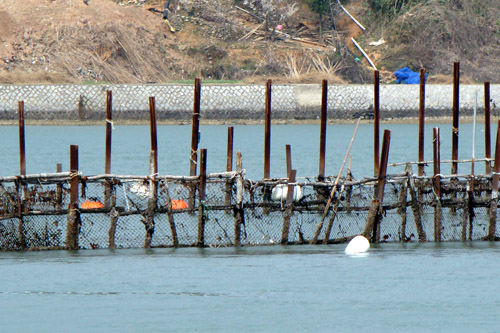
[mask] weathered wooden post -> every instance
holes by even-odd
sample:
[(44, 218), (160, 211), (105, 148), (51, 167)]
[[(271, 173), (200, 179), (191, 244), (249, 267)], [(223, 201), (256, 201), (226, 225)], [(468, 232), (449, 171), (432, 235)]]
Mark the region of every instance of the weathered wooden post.
[(207, 153), (207, 149), (201, 149), (200, 154), (200, 165), (199, 198), (198, 221), (198, 234), (197, 247), (203, 247), (204, 245), (205, 224), (206, 220), (205, 211), (205, 202), (206, 180), (206, 171)]
[(326, 144), (326, 137), (327, 119), (328, 97), (328, 81), (323, 79), (322, 84), (322, 95), (321, 114), (320, 135), (319, 158), (319, 169), (318, 180), (323, 182), (325, 175), (325, 166)]
[[(190, 153), (190, 176), (196, 176), (197, 172), (198, 154), (198, 147), (200, 139), (199, 132), (199, 119), (200, 115), (201, 95), (201, 80), (198, 78), (196, 78), (194, 88), (194, 98), (192, 120), (191, 150)], [(195, 188), (191, 188), (188, 203), (188, 207), (193, 210), (195, 206), (195, 194), (196, 190)]]
[(484, 127), (485, 137), (485, 156), (486, 160), (485, 165), (485, 171), (487, 175), (491, 175), (491, 161), (488, 159), (491, 159), (491, 127), (490, 123), (491, 115), (491, 106), (490, 101), (491, 103), (490, 90), (490, 82), (484, 82), (484, 109), (485, 113), (484, 117), (485, 117), (484, 123), (485, 129)]
[(363, 235), (368, 238), (372, 238), (372, 242), (380, 242), (380, 225), (382, 212), (385, 187), (389, 153), (390, 146), (391, 130), (385, 130), (384, 133), (379, 172), (378, 176), (378, 181), (375, 192), (374, 199), (372, 200)]
[(382, 147), (380, 166), (380, 173), (378, 177), (377, 194), (378, 199), (380, 207), (378, 213), (378, 217), (375, 222), (374, 235), (376, 243), (380, 241), (380, 229), (382, 209), (384, 194), (385, 190), (386, 178), (388, 163), (389, 152), (391, 135), (391, 130), (385, 130), (384, 133)]
[(377, 69), (374, 73), (374, 176), (378, 176), (380, 172), (380, 152), (379, 143), (380, 133), (379, 135), (380, 127), (380, 74)]
[(155, 99), (154, 97), (149, 97), (150, 121), (150, 134), (151, 138), (150, 161), (149, 169), (150, 173), (149, 182), (149, 195), (147, 209), (144, 218), (144, 222), (146, 231), (144, 247), (150, 249), (155, 229), (155, 224), (154, 217), (157, 206), (157, 183), (156, 179), (158, 172), (158, 157), (157, 134)]
[(441, 188), (440, 153), (440, 133), (439, 128), (433, 128), (433, 164), (434, 168), (433, 187), (434, 195), (435, 193), (436, 203), (434, 209), (434, 238), (436, 242), (441, 242), (441, 223), (442, 219), (441, 198)]
[(195, 79), (194, 94), (194, 101), (192, 119), (192, 132), (191, 141), (190, 164), (190, 176), (196, 176), (197, 172), (197, 159), (199, 140), (199, 119), (200, 115), (201, 95), (201, 80), (198, 78)]
[(264, 179), (270, 179), (270, 165), (271, 143), (271, 108), (272, 86), (272, 80), (268, 79), (267, 81), (265, 95), (265, 131), (264, 154)]
[(163, 189), (167, 204), (166, 203), (167, 212), (167, 216), (171, 233), (172, 241), (172, 246), (174, 247), (178, 247), (178, 237), (177, 233), (176, 228), (173, 211), (172, 210), (172, 200), (169, 193), (169, 189), (166, 185)]
[(281, 240), (281, 244), (285, 245), (289, 244), (288, 243), (290, 224), (290, 219), (293, 213), (294, 184), (296, 180), (296, 170), (292, 169), (288, 178), (287, 195), (286, 199), (284, 216), (282, 232)]
[(80, 178), (78, 172), (79, 167), (78, 154), (78, 145), (70, 145), (70, 168), (71, 176), (70, 189), (71, 187), (70, 201), (68, 211), (67, 225), (66, 244), (66, 248), (70, 250), (75, 250), (79, 248), (79, 232), (81, 223), (79, 210), (78, 207), (79, 205), (78, 190)]
[(238, 175), (236, 181), (236, 190), (237, 188), (236, 197), (236, 204), (234, 210), (234, 238), (235, 236), (234, 242), (235, 246), (241, 246), (241, 225), (244, 224), (243, 196), (244, 189), (243, 185), (242, 164), (242, 155), (240, 151), (238, 151), (237, 154), (236, 171), (237, 169)]
[(496, 228), (496, 224), (498, 203), (498, 199), (499, 181), (500, 177), (498, 174), (500, 171), (500, 119), (497, 126), (497, 132), (495, 146), (495, 157), (493, 171), (494, 173), (492, 179), (492, 191), (490, 207), (489, 212), (489, 224), (488, 235), (484, 238), (491, 241), (495, 240)]
[[(63, 187), (61, 183), (57, 183), (56, 188), (56, 209), (60, 210), (62, 207), (62, 201)], [(62, 171), (62, 164), (60, 163), (59, 162), (56, 166), (56, 171), (57, 173), (61, 173)]]

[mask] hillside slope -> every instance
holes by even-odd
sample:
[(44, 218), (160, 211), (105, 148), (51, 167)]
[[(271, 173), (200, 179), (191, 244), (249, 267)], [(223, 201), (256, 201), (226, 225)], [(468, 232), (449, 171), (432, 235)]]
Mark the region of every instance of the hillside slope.
[[(373, 7), (374, 0), (358, 0), (342, 1), (344, 7), (368, 28), (364, 33), (337, 5), (333, 11), (336, 31), (325, 19), (320, 39), (318, 17), (303, 2), (297, 1), (297, 9), (293, 16), (282, 23), (283, 29), (275, 32), (271, 41), (261, 19), (240, 1), (177, 0), (172, 2), (169, 26), (162, 19), (163, 0), (140, 1), (98, 0), (30, 0), (16, 1), (0, 0), (0, 83), (80, 83), (99, 82), (122, 83), (175, 82), (195, 78), (263, 82), (268, 76), (279, 82), (319, 82), (324, 78), (336, 83), (362, 83), (371, 81), (371, 68), (361, 54), (350, 42), (350, 37), (355, 37), (381, 70), (385, 81), (391, 81), (391, 73), (406, 64), (415, 70), (422, 66), (426, 67), (431, 75), (430, 81), (449, 80), (453, 61), (462, 61), (462, 77), (468, 82), (488, 80), (497, 81), (500, 73), (499, 54), (499, 31), (500, 3), (490, 0), (484, 0), (475, 4), (458, 0), (442, 0), (412, 1), (396, 13), (377, 12)], [(380, 39), (386, 42), (375, 46), (369, 44)]]

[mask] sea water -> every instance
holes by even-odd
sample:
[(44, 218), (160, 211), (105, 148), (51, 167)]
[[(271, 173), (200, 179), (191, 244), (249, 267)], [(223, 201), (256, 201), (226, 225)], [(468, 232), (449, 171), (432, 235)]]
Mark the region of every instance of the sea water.
[[(26, 126), (26, 161), (28, 174), (51, 172), (55, 172), (57, 163), (63, 163), (63, 170), (69, 170), (69, 145), (79, 145), (79, 169), (86, 175), (104, 174), (105, 136), (105, 126)], [(271, 131), (271, 177), (279, 178), (286, 176), (286, 163), (285, 146), (290, 143), (292, 152), (292, 167), (297, 170), (297, 177), (317, 177), (319, 169), (319, 125), (273, 125)], [(115, 126), (113, 133), (111, 170), (114, 174), (148, 175), (150, 143), (149, 126)], [(159, 173), (163, 175), (188, 175), (190, 165), (191, 127), (187, 125), (167, 125), (158, 127), (158, 163)], [(234, 127), (234, 152), (241, 151), (243, 158), (243, 167), (247, 172), (247, 177), (253, 179), (263, 178), (264, 152), (264, 125), (240, 125)], [(380, 147), (382, 143), (382, 134), (384, 129), (391, 129), (391, 141), (389, 157), (389, 163), (418, 161), (418, 126), (414, 124), (386, 124), (381, 127)], [(207, 172), (220, 172), (226, 169), (227, 126), (217, 125), (201, 125), (200, 129), (201, 139), (198, 147), (207, 149)], [(336, 176), (341, 166), (354, 131), (355, 124), (343, 124), (327, 126), (326, 165), (326, 175)], [(369, 124), (361, 124), (350, 152), (352, 156), (351, 170), (356, 178), (373, 176), (373, 126)], [(19, 140), (17, 126), (2, 126), (0, 133), (0, 177), (19, 174)], [(441, 127), (441, 160), (451, 160), (451, 124), (427, 124), (425, 136), (425, 160), (432, 161), (432, 127)], [(460, 128), (459, 159), (468, 159), (472, 158), (472, 124), (462, 124)], [(484, 132), (478, 124), (475, 145), (475, 158), (482, 158), (484, 153)], [(389, 174), (404, 171), (404, 166), (388, 169)], [(470, 173), (470, 165), (460, 166), (459, 173)], [(442, 173), (449, 173), (449, 167), (442, 165)], [(485, 167), (481, 165), (476, 172), (483, 172)], [(432, 174), (432, 166), (426, 169)], [(344, 174), (348, 166), (346, 162)]]
[[(344, 245), (246, 247), (242, 248), (206, 248), (106, 250), (28, 252), (0, 252), (0, 326), (2, 332), (279, 332), (287, 331), (356, 332), (414, 331), (497, 332), (500, 313), (500, 264), (500, 245), (488, 242), (375, 244), (366, 255), (349, 256), (344, 253)], [(26, 131), (27, 173), (54, 172), (58, 162), (68, 169), (70, 143), (80, 146), (80, 169), (87, 175), (104, 173), (104, 127), (28, 127)], [(271, 176), (282, 177), (286, 174), (285, 145), (292, 144), (293, 166), (301, 177), (315, 177), (318, 171), (319, 125), (281, 125), (272, 127)], [(117, 126), (113, 133), (112, 173), (147, 175), (150, 137), (148, 126)], [(159, 168), (161, 174), (187, 174), (189, 169), (190, 126), (158, 126)], [(235, 126), (235, 150), (241, 150), (248, 178), (262, 178), (264, 126)], [(225, 171), (227, 126), (201, 126), (201, 147), (208, 149), (208, 172)], [(417, 125), (385, 125), (392, 130), (390, 163), (417, 160)], [(361, 125), (352, 150), (352, 169), (355, 177), (371, 176), (373, 170), (373, 133), (371, 125)], [(338, 173), (355, 125), (329, 125), (327, 132), (327, 175)], [(19, 174), (17, 128), (5, 126), (0, 132), (0, 175), (5, 176)], [(460, 158), (471, 158), (472, 125), (461, 125)], [(451, 126), (435, 125), (441, 127), (443, 160), (451, 155)], [(431, 124), (426, 129), (426, 160), (432, 158)], [(475, 157), (481, 157), (484, 143), (479, 128)], [(471, 167), (462, 165), (459, 170), (468, 173)]]
[(203, 249), (190, 248), (172, 249), (103, 250), (0, 253), (0, 322), (4, 332), (304, 332), (497, 332), (500, 312), (500, 264), (500, 247), (497, 243), (475, 242), (436, 244), (397, 243), (373, 245), (366, 255), (351, 256), (344, 254), (344, 245), (291, 246)]

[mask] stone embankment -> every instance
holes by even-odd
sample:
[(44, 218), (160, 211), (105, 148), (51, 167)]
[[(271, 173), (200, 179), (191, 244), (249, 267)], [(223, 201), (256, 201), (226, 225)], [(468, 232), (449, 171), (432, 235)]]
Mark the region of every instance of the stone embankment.
[[(191, 118), (193, 106), (194, 85), (1, 85), (0, 90), (0, 120), (17, 120), (18, 101), (25, 101), (25, 116), (27, 120), (56, 121), (92, 121), (105, 119), (106, 91), (111, 90), (113, 94), (113, 120), (147, 120), (149, 116), (148, 98), (153, 95), (156, 99), (157, 120), (185, 121)], [(252, 121), (263, 119), (265, 104), (265, 85), (228, 85), (208, 84), (201, 87), (201, 120), (231, 120)], [(319, 118), (321, 101), (321, 85), (273, 85), (272, 90), (272, 117), (276, 120), (314, 120)], [(342, 120), (354, 119), (362, 116), (369, 119), (373, 116), (373, 106), (374, 94), (372, 85), (330, 85), (328, 93), (328, 118)], [(419, 85), (380, 85), (380, 103), (382, 119), (414, 118), (418, 116), (419, 100)], [(452, 85), (426, 85), (426, 115), (430, 117), (447, 117), (452, 115)], [(484, 110), (483, 85), (461, 85), (460, 90), (460, 116), (471, 116), (477, 99), (477, 112)], [(497, 115), (500, 104), (500, 85), (491, 85), (492, 114)]]

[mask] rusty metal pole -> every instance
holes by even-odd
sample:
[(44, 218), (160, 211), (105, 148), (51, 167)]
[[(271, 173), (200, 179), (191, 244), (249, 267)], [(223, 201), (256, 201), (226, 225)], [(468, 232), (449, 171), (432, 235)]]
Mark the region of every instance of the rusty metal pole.
[(194, 102), (192, 120), (192, 134), (191, 141), (190, 164), (190, 176), (196, 176), (197, 172), (197, 159), (198, 155), (199, 133), (199, 122), (201, 99), (201, 80), (198, 78), (195, 79), (194, 94)]
[(457, 174), (458, 170), (458, 155), (459, 133), (459, 92), (460, 70), (460, 64), (457, 62), (454, 63), (453, 82), (453, 116), (452, 139), (452, 161), (451, 174)]
[(318, 178), (321, 182), (324, 178), (325, 174), (325, 165), (326, 143), (326, 132), (327, 118), (328, 96), (328, 81), (323, 79), (322, 84), (322, 95), (321, 114), (320, 135), (319, 158), (319, 173)]
[(434, 168), (433, 186), (436, 199), (436, 203), (434, 209), (434, 239), (437, 243), (441, 241), (441, 221), (442, 217), (441, 200), (441, 181), (440, 170), (440, 132), (439, 128), (433, 128), (433, 166)]
[(423, 177), (424, 171), (424, 148), (425, 126), (425, 69), (422, 68), (420, 71), (420, 87), (419, 110), (419, 144), (418, 157), (419, 161), (418, 168), (418, 175)]
[(72, 173), (70, 186), (71, 188), (70, 197), (70, 201), (69, 208), (77, 208), (79, 199), (78, 198), (78, 187), (79, 179), (78, 175), (79, 165), (78, 145), (70, 145), (70, 172)]
[(18, 104), (19, 126), (19, 142), (20, 164), (20, 175), (26, 175), (26, 165), (25, 142), (25, 131), (24, 108), (24, 101), (19, 101)]
[(79, 167), (78, 154), (78, 145), (70, 145), (70, 170), (71, 174), (70, 189), (70, 200), (68, 212), (67, 234), (66, 237), (66, 248), (72, 250), (76, 250), (79, 246), (79, 242), (80, 216), (78, 208), (78, 194), (79, 180), (78, 171)]
[(265, 132), (264, 155), (264, 179), (270, 179), (270, 165), (271, 143), (271, 108), (272, 86), (272, 80), (268, 79), (267, 81), (265, 95)]
[(204, 246), (205, 224), (206, 219), (205, 212), (205, 206), (204, 199), (205, 201), (206, 183), (206, 171), (207, 153), (207, 149), (200, 149), (200, 166), (199, 199), (198, 222), (198, 235), (197, 246), (202, 247)]
[(150, 120), (151, 147), (152, 160), (153, 164), (150, 171), (153, 175), (158, 173), (158, 158), (157, 135), (157, 129), (156, 116), (155, 101), (155, 97), (149, 97)]
[(112, 138), (112, 92), (108, 90), (106, 93), (107, 94), (106, 107), (106, 126), (105, 161), (105, 174), (111, 174), (111, 160)]
[(292, 160), (291, 149), (291, 145), (286, 145), (286, 162), (287, 174), (287, 178), (290, 178), (290, 173), (292, 169)]
[(380, 161), (380, 147), (379, 143), (380, 135), (379, 130), (380, 132), (380, 75), (379, 71), (374, 71), (374, 176), (378, 176), (380, 172), (380, 167), (379, 163)]
[(233, 149), (234, 131), (234, 127), (230, 126), (232, 127), (228, 127), (227, 146), (227, 156), (226, 171), (228, 172), (232, 171), (233, 167)]
[(491, 174), (491, 161), (487, 160), (491, 158), (491, 123), (490, 125), (491, 117), (491, 106), (490, 101), (491, 103), (490, 90), (490, 82), (484, 82), (484, 100), (485, 104), (484, 108), (485, 112), (485, 120), (484, 124), (485, 128), (485, 154), (486, 162), (485, 171), (487, 175)]

